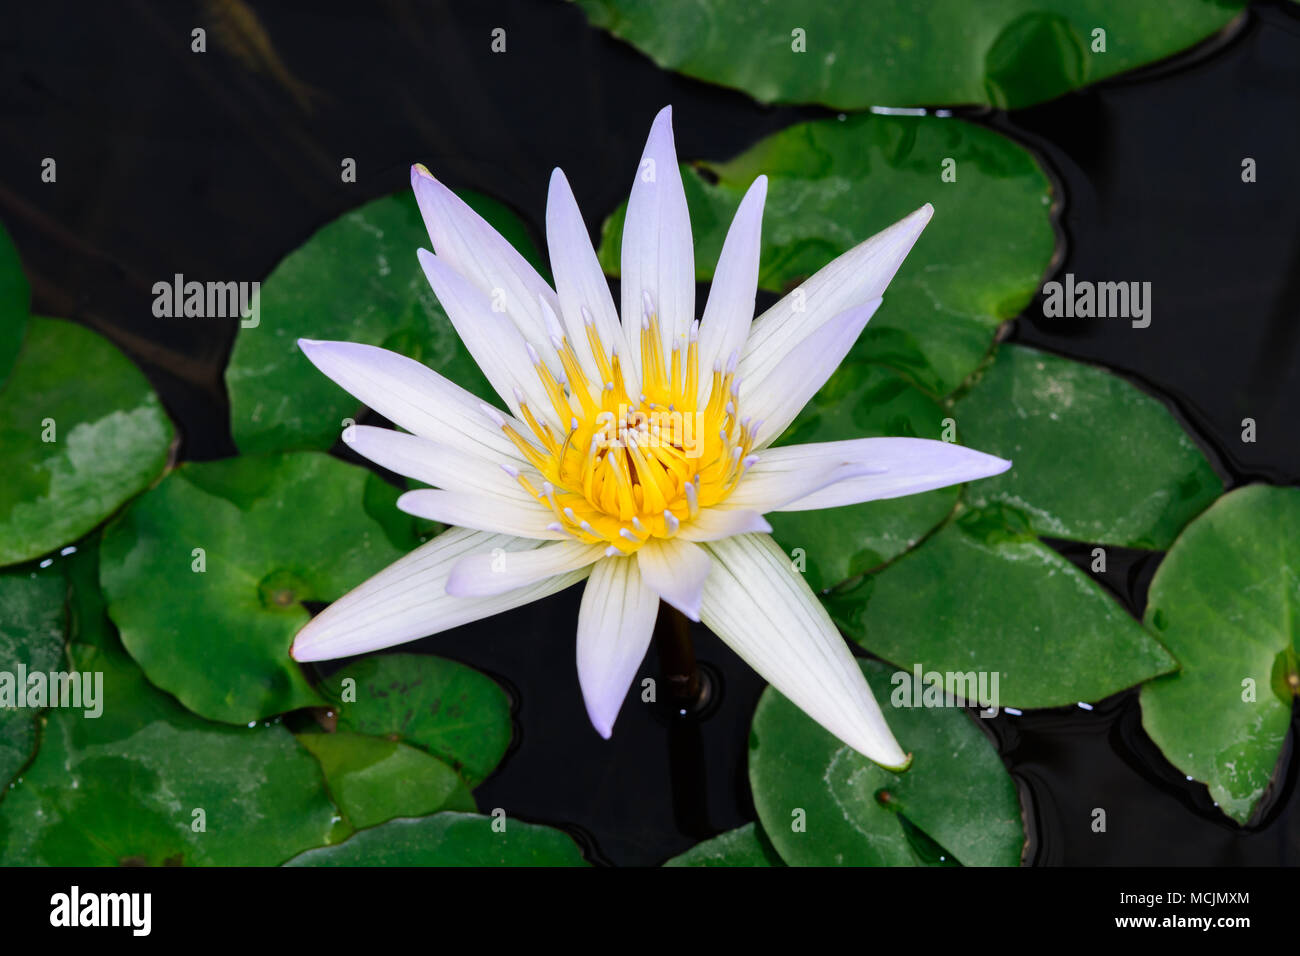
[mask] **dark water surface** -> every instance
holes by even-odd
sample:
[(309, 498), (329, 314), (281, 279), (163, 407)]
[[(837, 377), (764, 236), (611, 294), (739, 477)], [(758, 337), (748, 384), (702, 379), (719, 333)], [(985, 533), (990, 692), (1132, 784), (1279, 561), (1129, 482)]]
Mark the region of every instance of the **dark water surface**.
[[(795, 121), (828, 115), (819, 109), (761, 107), (742, 95), (664, 73), (635, 51), (588, 27), (580, 11), (560, 2), (253, 3), (286, 72), (251, 73), (210, 39), (208, 55), (190, 53), (189, 30), (206, 22), (200, 3), (21, 4), (7, 12), (0, 40), (0, 215), (23, 253), (39, 313), (71, 317), (106, 334), (142, 365), (181, 430), (183, 458), (202, 460), (233, 454), (222, 374), (235, 331), (229, 322), (154, 319), (151, 285), (178, 272), (200, 279), (259, 279), (320, 226), (372, 198), (406, 188), (409, 164), (421, 160), (453, 187), (470, 187), (511, 204), (540, 238), (549, 170), (562, 165), (591, 226), (625, 198), (653, 112), (671, 102), (681, 156), (723, 159)], [(1115, 368), (1171, 404), (1233, 486), (1258, 480), (1294, 484), (1300, 477), (1300, 189), (1300, 5), (1280, 0), (1255, 6), (1239, 28), (1174, 63), (1018, 113), (973, 115), (1036, 150), (1063, 190), (1064, 258), (1058, 269), (1083, 279), (1151, 281), (1153, 322), (1043, 320), (1037, 302), (1011, 326), (1011, 339)], [(570, 827), (598, 861), (651, 864), (754, 817), (746, 775), (747, 726), (763, 683), (726, 648), (701, 630), (696, 648), (722, 687), (714, 713), (691, 724), (630, 700), (609, 742), (587, 724), (576, 677), (573, 640), (579, 592), (570, 592), (411, 646), (485, 669), (513, 691), (518, 702), (516, 746), (499, 771), (477, 791), (481, 807)], [(1289, 759), (1257, 825), (1239, 829), (1213, 808), (1203, 786), (1186, 781), (1143, 734), (1135, 691), (1097, 705), (985, 720), (1022, 790), (1033, 862), (1052, 864), (1227, 864), (1300, 862), (1296, 761)], [(1112, 550), (1104, 582), (1138, 615), (1160, 555)], [(339, 160), (357, 158), (358, 183), (339, 183)], [(490, 30), (507, 29), (508, 54), (489, 52)], [(40, 162), (57, 159), (58, 183), (39, 183)], [(1107, 809), (1108, 833), (1090, 832), (1093, 807)], [(1244, 157), (1258, 162), (1258, 182), (1240, 182)], [(1239, 439), (1245, 416), (1259, 424), (1256, 444)], [(1087, 547), (1061, 543), (1061, 551), (1082, 564)], [(653, 651), (641, 674), (657, 673)]]

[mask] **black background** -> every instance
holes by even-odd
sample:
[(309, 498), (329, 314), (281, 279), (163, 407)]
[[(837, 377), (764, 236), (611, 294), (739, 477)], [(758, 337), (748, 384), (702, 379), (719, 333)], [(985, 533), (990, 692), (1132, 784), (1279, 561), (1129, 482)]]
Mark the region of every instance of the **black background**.
[[(73, 318), (107, 335), (143, 367), (181, 430), (183, 459), (233, 455), (222, 374), (236, 330), (230, 321), (154, 319), (151, 286), (179, 272), (198, 279), (257, 280), (320, 226), (372, 198), (407, 188), (409, 164), (422, 161), (451, 186), (473, 188), (512, 205), (540, 240), (549, 170), (564, 168), (592, 229), (626, 196), (652, 116), (670, 102), (681, 157), (721, 159), (798, 120), (832, 115), (818, 108), (764, 107), (740, 94), (665, 73), (635, 51), (589, 26), (580, 11), (559, 1), (252, 2), (283, 68), (252, 69), (214, 38), (213, 2), (10, 4), (0, 36), (0, 215), (20, 249), (34, 292), (34, 312)], [(1300, 4), (1258, 3), (1228, 33), (1169, 63), (1013, 114), (958, 111), (1008, 134), (1036, 152), (1064, 195), (1060, 271), (1085, 279), (1151, 281), (1153, 325), (1042, 319), (1038, 302), (1011, 325), (1010, 338), (1116, 369), (1170, 403), (1230, 483), (1297, 483), (1300, 333)], [(477, 791), (480, 807), (570, 828), (597, 861), (652, 864), (754, 816), (745, 770), (747, 729), (762, 683), (718, 641), (701, 632), (697, 649), (722, 683), (721, 703), (707, 720), (688, 723), (629, 701), (611, 741), (601, 741), (585, 720), (572, 650), (579, 592), (573, 589), (543, 602), (412, 645), (486, 669), (513, 690), (518, 703), (516, 745), (499, 771)], [(1030, 862), (1053, 864), (1274, 864), (1300, 861), (1295, 762), (1288, 758), (1256, 824), (1239, 829), (1213, 808), (1203, 786), (1183, 780), (1142, 732), (1136, 694), (1130, 691), (1086, 711), (1067, 709), (985, 720), (1018, 783), (1027, 814)], [(1113, 554), (1103, 581), (1138, 614), (1159, 554)], [(209, 26), (207, 54), (190, 52), (190, 29)], [(357, 159), (358, 182), (340, 183), (341, 158)], [(1107, 809), (1108, 832), (1090, 831), (1093, 807)], [(507, 29), (507, 53), (489, 50), (494, 27)], [(45, 156), (58, 163), (57, 184), (39, 180)], [(1240, 181), (1244, 157), (1258, 161), (1258, 182)], [(1257, 443), (1240, 441), (1245, 416), (1257, 420)], [(1087, 549), (1060, 545), (1081, 563)], [(655, 674), (653, 651), (641, 673)]]

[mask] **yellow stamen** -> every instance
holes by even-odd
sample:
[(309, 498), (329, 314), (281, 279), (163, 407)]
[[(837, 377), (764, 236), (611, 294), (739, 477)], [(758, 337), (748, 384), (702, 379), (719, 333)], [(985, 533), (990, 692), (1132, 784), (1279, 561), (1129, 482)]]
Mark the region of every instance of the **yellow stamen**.
[(528, 438), (498, 414), (495, 419), (533, 469), (533, 477), (512, 471), (523, 488), (557, 518), (553, 528), (578, 541), (605, 544), (613, 553), (632, 554), (651, 537), (670, 538), (705, 509), (727, 498), (747, 469), (758, 425), (740, 417), (734, 357), (710, 371), (709, 398), (701, 409), (698, 323), (673, 343), (666, 364), (660, 319), (647, 295), (644, 320), (640, 324), (641, 365), (639, 394), (631, 395), (619, 352), (602, 342), (589, 313), (583, 309), (584, 328), (601, 380), (592, 383), (571, 344), (556, 327), (551, 338), (565, 378), (559, 379), (534, 353), (529, 354), (560, 431), (538, 418), (519, 393), (519, 414), (532, 436)]

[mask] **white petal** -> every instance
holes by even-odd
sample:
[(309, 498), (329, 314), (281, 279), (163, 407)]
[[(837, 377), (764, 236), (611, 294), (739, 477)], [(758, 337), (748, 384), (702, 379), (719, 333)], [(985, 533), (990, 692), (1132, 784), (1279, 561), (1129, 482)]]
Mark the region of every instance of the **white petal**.
[(830, 461), (855, 460), (877, 471), (833, 483), (793, 500), (776, 510), (789, 511), (815, 510), (914, 494), (950, 485), (993, 476), (1009, 469), (1011, 462), (956, 444), (926, 439), (886, 437), (768, 448), (752, 471), (765, 467), (775, 469), (787, 466), (817, 470)]
[(609, 738), (616, 718), (632, 681), (649, 645), (658, 611), (659, 597), (643, 583), (635, 557), (605, 558), (593, 566), (581, 603), (577, 632), (577, 661), (579, 680), (590, 720), (602, 737)]
[(815, 466), (799, 467), (763, 467), (770, 450), (764, 452), (759, 461), (746, 471), (731, 494), (718, 507), (747, 509), (761, 514), (784, 510), (788, 503), (802, 499), (825, 487), (856, 477), (873, 473), (876, 469), (861, 463), (836, 459), (829, 455)]
[(543, 388), (523, 335), (505, 313), (494, 311), (490, 302), (483, 293), (441, 259), (425, 250), (418, 250), (418, 257), (430, 284), (464, 344), (493, 387), (512, 411), (519, 414), (518, 395), (522, 392), (535, 416), (555, 424), (551, 402)]
[(556, 168), (551, 176), (546, 214), (547, 243), (557, 288), (564, 331), (580, 359), (585, 373), (597, 387), (602, 383), (589, 345), (582, 309), (586, 308), (606, 350), (615, 349), (622, 355), (628, 355), (623, 332), (610, 290), (570, 187), (562, 171)]
[(604, 555), (605, 546), (565, 541), (522, 550), (495, 549), (462, 557), (453, 567), (446, 584), (447, 593), (459, 597), (478, 597), (499, 594), (557, 575), (589, 566)]
[(880, 298), (851, 309), (823, 324), (817, 331), (806, 337), (766, 375), (740, 381), (740, 406), (746, 415), (761, 423), (754, 444), (755, 449), (763, 449), (779, 436), (841, 363), (880, 304)]
[[(524, 460), (514, 445), (482, 410), (483, 401), (416, 361), (387, 350), (359, 343), (298, 339), (298, 345), (317, 368), (365, 405), (416, 435), (489, 459), (517, 463)], [(512, 420), (517, 429), (526, 434), (527, 426)]]
[(457, 528), (445, 532), (389, 566), (325, 609), (301, 629), (290, 652), (299, 661), (325, 660), (358, 654), (403, 643), (489, 616), (555, 593), (586, 576), (587, 569), (577, 570), (506, 593), (485, 598), (454, 598), (445, 592), (445, 581), (454, 564), (465, 554), (496, 548), (523, 548), (532, 544), (514, 538)]
[(435, 252), (455, 270), (469, 280), (490, 300), (499, 291), (507, 313), (531, 343), (539, 349), (548, 342), (539, 304), (539, 296), (545, 298), (552, 308), (559, 308), (553, 291), (521, 254), (512, 247), (493, 227), (422, 167), (415, 166), (411, 174), (412, 186)]
[(707, 545), (716, 562), (705, 584), (701, 620), (768, 682), (832, 734), (868, 758), (890, 769), (903, 768), (910, 761), (893, 737), (853, 655), (801, 575), (792, 568), (789, 557), (767, 535), (746, 535)]
[(659, 316), (665, 364), (669, 361), (674, 342), (685, 346), (694, 317), (695, 272), (689, 215), (675, 150), (671, 121), (671, 107), (666, 107), (655, 117), (628, 201), (621, 248), (621, 283), (622, 321), (635, 369), (641, 369), (640, 323), (645, 310), (642, 299), (647, 292)]
[(771, 372), (797, 345), (831, 319), (847, 310), (880, 298), (933, 213), (933, 208), (928, 204), (833, 260), (755, 320), (742, 352), (739, 369), (742, 378), (762, 377)]
[(739, 352), (747, 339), (753, 319), (759, 269), (762, 215), (767, 189), (767, 178), (759, 175), (744, 196), (727, 233), (701, 321), (699, 336), (699, 363), (702, 401), (706, 400), (714, 362), (726, 363), (733, 352)]
[(698, 545), (680, 538), (668, 539), (650, 538), (636, 553), (642, 580), (666, 602), (676, 608), (689, 618), (696, 621), (700, 620), (700, 604), (704, 581), (708, 574), (711, 562), (706, 551)]
[(421, 489), (404, 493), (396, 502), (398, 508), (410, 514), (451, 525), (539, 540), (559, 540), (568, 537), (565, 533), (547, 526), (557, 523), (554, 515), (539, 502), (518, 502), (482, 494), (475, 494), (433, 489)]
[(443, 444), (391, 429), (359, 425), (344, 431), (344, 440), (352, 450), (385, 468), (398, 474), (444, 489), (463, 492), (496, 495), (513, 500), (532, 503), (536, 500), (499, 465)]
[(702, 542), (715, 540), (739, 534), (771, 532), (771, 528), (758, 511), (733, 508), (703, 508), (696, 517), (682, 523), (679, 536), (687, 541)]

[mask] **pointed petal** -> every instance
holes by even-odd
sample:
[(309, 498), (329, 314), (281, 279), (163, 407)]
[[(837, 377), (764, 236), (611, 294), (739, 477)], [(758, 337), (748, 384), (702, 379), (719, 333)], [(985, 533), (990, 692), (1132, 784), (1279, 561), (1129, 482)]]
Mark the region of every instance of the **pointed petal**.
[(520, 502), (478, 494), (456, 492), (436, 489), (421, 489), (401, 494), (396, 503), (398, 508), (410, 514), (459, 527), (540, 540), (559, 540), (568, 538), (566, 533), (548, 526), (556, 524), (555, 516), (539, 502)]
[(491, 302), (478, 289), (441, 259), (425, 250), (418, 250), (418, 257), (431, 286), (465, 346), (501, 398), (514, 413), (519, 414), (519, 393), (524, 394), (534, 415), (555, 424), (551, 403), (542, 385), (523, 336), (506, 314), (493, 310)]
[(586, 308), (606, 350), (613, 348), (623, 355), (628, 354), (622, 329), (608, 283), (601, 268), (570, 186), (562, 171), (557, 168), (552, 174), (548, 196), (546, 223), (548, 250), (557, 288), (564, 331), (582, 363), (583, 370), (594, 384), (602, 384), (587, 337), (582, 310)]
[(767, 190), (767, 178), (759, 175), (744, 196), (728, 231), (717, 265), (699, 330), (699, 361), (702, 402), (706, 399), (715, 362), (726, 363), (731, 355), (743, 348), (753, 320), (759, 268), (762, 214)]
[(847, 310), (880, 298), (933, 213), (933, 208), (928, 204), (833, 260), (756, 320), (743, 349), (739, 366), (741, 378), (762, 377), (770, 373), (794, 348), (828, 321)]
[(758, 512), (741, 508), (728, 509), (727, 508), (703, 508), (696, 517), (682, 523), (678, 537), (688, 541), (705, 542), (745, 533), (766, 533), (771, 531), (771, 527)]
[(455, 528), (443, 533), (375, 575), (321, 612), (299, 631), (290, 653), (298, 661), (325, 660), (354, 655), (406, 642), (489, 616), (555, 593), (586, 576), (584, 568), (515, 590), (485, 598), (456, 598), (445, 592), (446, 578), (457, 561), (466, 554), (497, 548), (519, 549), (533, 544), (507, 536)]
[(758, 378), (742, 379), (740, 387), (740, 404), (747, 415), (762, 423), (756, 436), (755, 449), (762, 450), (779, 436), (841, 363), (880, 304), (880, 298), (849, 310), (827, 322), (797, 345), (767, 374)]
[(398, 474), (444, 489), (463, 492), (496, 495), (520, 502), (531, 503), (536, 500), (499, 465), (449, 446), (391, 429), (359, 425), (345, 431), (344, 440), (352, 450), (385, 468)]
[(559, 308), (555, 294), (522, 255), (476, 212), (420, 165), (411, 170), (412, 186), (435, 253), (474, 285), (491, 301), (498, 292), (507, 313), (527, 339), (539, 350), (548, 341), (539, 303), (539, 295), (553, 308)]
[(701, 546), (680, 538), (668, 539), (650, 538), (636, 553), (642, 580), (662, 599), (692, 620), (699, 621), (702, 590), (711, 564), (708, 554)]
[(523, 550), (496, 549), (465, 556), (454, 565), (446, 583), (447, 593), (459, 597), (479, 597), (504, 593), (561, 574), (587, 567), (604, 556), (605, 546), (564, 541)]
[(793, 499), (775, 510), (788, 511), (815, 510), (908, 495), (1000, 474), (1011, 466), (1011, 462), (963, 446), (941, 441), (911, 438), (868, 438), (845, 441), (768, 448), (750, 472), (788, 467), (818, 470), (831, 461), (854, 460), (875, 470), (829, 484), (802, 497)]
[[(317, 368), (365, 405), (411, 432), (472, 454), (514, 464), (524, 460), (514, 445), (482, 410), (483, 401), (418, 362), (393, 352), (359, 343), (298, 339), (298, 346)], [(522, 433), (528, 431), (522, 423), (513, 422)]]
[(616, 718), (632, 681), (649, 645), (658, 611), (659, 597), (643, 583), (635, 557), (606, 558), (594, 565), (584, 591), (578, 619), (577, 640), (577, 664), (580, 684), (591, 723), (602, 736), (609, 739)]
[(838, 460), (830, 454), (816, 466), (787, 462), (791, 467), (763, 467), (768, 451), (747, 470), (733, 491), (718, 507), (747, 509), (761, 514), (784, 510), (788, 503), (802, 499), (825, 487), (852, 478), (873, 473), (880, 470), (862, 463)]
[(763, 678), (841, 741), (882, 766), (898, 770), (910, 761), (895, 741), (855, 659), (819, 601), (786, 556), (768, 535), (745, 535), (707, 545), (715, 563), (705, 585), (701, 619)]
[(666, 107), (655, 117), (628, 201), (621, 248), (621, 280), (622, 322), (635, 369), (641, 369), (640, 323), (645, 310), (642, 299), (647, 292), (659, 317), (666, 362), (675, 341), (684, 344), (694, 318), (695, 277), (692, 238), (688, 211), (676, 155), (671, 122), (671, 107)]

